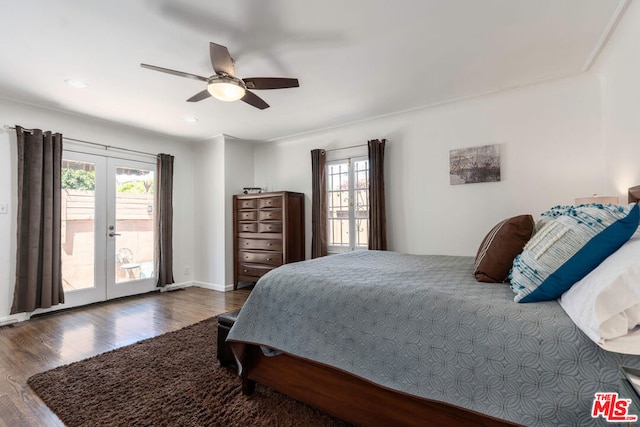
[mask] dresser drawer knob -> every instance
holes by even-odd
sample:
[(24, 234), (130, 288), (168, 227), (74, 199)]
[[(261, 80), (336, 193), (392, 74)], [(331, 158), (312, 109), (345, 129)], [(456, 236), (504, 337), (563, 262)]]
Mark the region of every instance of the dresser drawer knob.
[(271, 258), (268, 258), (265, 260), (270, 261), (271, 261)]
[(244, 273), (247, 273), (249, 271), (246, 269), (244, 269)]
[(270, 243), (268, 243), (267, 246), (269, 246), (269, 247), (273, 245)]

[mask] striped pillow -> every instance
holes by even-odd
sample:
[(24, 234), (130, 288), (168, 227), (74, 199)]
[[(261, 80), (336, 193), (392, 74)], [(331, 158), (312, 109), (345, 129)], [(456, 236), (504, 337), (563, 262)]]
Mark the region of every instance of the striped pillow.
[(515, 258), (510, 277), (512, 290), (516, 293), (515, 302), (536, 302), (557, 299), (575, 283), (585, 276), (625, 243), (637, 229), (640, 217), (638, 205), (632, 204), (627, 206), (615, 205), (589, 204), (576, 207), (570, 206), (559, 206), (542, 215), (554, 218), (540, 229), (526, 245), (522, 253)]
[(507, 278), (514, 259), (522, 250), (524, 246), (531, 237), (534, 229), (534, 221), (531, 215), (522, 215), (505, 219), (492, 228), (483, 240), (477, 252), (475, 260), (475, 268), (474, 273), (476, 280), (481, 282), (498, 283), (504, 282)]

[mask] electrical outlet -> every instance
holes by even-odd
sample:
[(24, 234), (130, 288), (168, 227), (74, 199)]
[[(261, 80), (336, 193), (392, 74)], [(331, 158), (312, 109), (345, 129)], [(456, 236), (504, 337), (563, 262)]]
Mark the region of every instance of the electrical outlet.
[(7, 214), (8, 212), (8, 205), (7, 203), (3, 203), (1, 204), (0, 205), (0, 214)]
[(187, 266), (185, 267), (184, 268), (184, 275), (186, 276), (190, 275), (190, 268), (191, 267)]

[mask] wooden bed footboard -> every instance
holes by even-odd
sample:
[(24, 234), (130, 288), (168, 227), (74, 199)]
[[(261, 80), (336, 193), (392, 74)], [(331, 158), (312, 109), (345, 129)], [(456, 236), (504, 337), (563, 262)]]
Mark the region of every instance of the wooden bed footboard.
[(340, 370), (315, 362), (285, 354), (271, 357), (264, 356), (259, 346), (233, 343), (236, 354), (241, 356), (242, 366), (243, 393), (248, 394), (252, 393), (257, 382), (350, 423), (365, 426), (424, 426), (513, 426), (518, 425), (512, 423), (448, 404), (417, 397), (385, 388)]

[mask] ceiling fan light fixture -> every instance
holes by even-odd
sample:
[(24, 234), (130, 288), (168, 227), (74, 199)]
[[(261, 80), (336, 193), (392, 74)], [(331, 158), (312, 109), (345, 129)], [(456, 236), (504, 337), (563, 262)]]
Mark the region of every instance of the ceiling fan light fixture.
[(266, 77), (253, 77), (242, 79), (235, 77), (234, 62), (225, 46), (210, 42), (210, 56), (214, 74), (207, 78), (199, 75), (184, 72), (142, 63), (140, 67), (207, 83), (206, 90), (201, 90), (186, 100), (191, 103), (198, 102), (211, 97), (228, 102), (240, 100), (252, 106), (261, 110), (269, 108), (269, 104), (251, 90), (281, 89), (299, 87), (298, 79), (294, 78)]
[(246, 91), (243, 85), (234, 80), (228, 79), (218, 79), (209, 82), (207, 89), (210, 94), (215, 98), (219, 100), (231, 102), (232, 101), (236, 101), (242, 99), (245, 95)]

